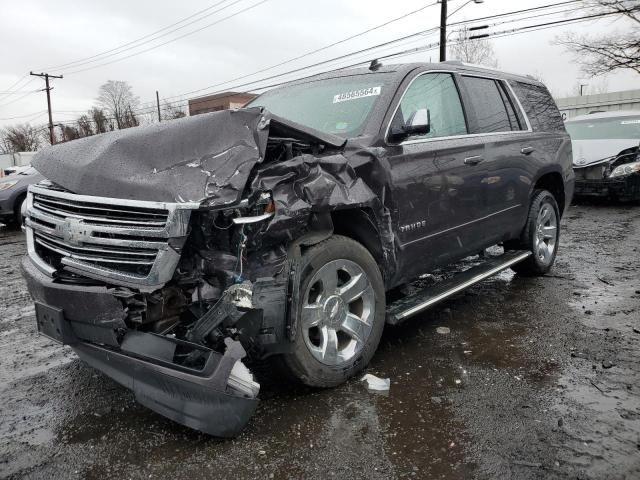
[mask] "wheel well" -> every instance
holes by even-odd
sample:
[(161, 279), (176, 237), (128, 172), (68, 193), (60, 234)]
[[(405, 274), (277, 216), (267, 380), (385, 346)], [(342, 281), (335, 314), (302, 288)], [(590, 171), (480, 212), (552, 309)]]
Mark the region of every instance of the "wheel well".
[(17, 214), (19, 209), (20, 209), (22, 202), (26, 197), (28, 193), (24, 192), (17, 196), (13, 207), (14, 213)]
[(334, 233), (348, 237), (362, 244), (371, 254), (380, 265), (384, 258), (383, 251), (379, 238), (378, 230), (372, 220), (373, 216), (364, 209), (352, 209), (350, 210), (339, 210), (331, 213), (332, 222), (333, 222)]
[(549, 191), (554, 197), (558, 205), (560, 215), (563, 215), (565, 207), (565, 202), (564, 183), (560, 174), (556, 172), (548, 173), (542, 176), (536, 183), (534, 189), (543, 189)]

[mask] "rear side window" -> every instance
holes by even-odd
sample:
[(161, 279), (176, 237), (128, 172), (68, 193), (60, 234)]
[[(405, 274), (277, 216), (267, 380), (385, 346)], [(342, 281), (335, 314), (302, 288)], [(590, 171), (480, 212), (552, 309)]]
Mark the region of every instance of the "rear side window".
[(565, 132), (564, 122), (552, 96), (544, 86), (525, 83), (516, 81), (511, 84), (523, 107), (528, 117), (534, 131), (559, 132)]
[(520, 130), (514, 110), (504, 92), (496, 81), (492, 79), (464, 76), (463, 81), (470, 99), (471, 105), (475, 119), (473, 124), (471, 133), (482, 133), (505, 132), (516, 130)]

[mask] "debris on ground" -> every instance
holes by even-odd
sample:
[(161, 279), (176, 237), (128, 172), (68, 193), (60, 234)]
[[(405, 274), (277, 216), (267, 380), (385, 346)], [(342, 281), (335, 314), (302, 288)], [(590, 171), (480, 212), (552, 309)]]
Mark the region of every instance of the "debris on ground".
[(437, 327), (436, 330), (437, 333), (442, 334), (448, 334), (450, 333), (450, 329), (447, 327)]
[(602, 367), (606, 369), (609, 369), (615, 366), (615, 364), (608, 360), (604, 360), (602, 363)]
[(367, 374), (360, 380), (366, 382), (367, 390), (373, 391), (388, 392), (390, 388), (390, 379), (388, 378), (383, 379), (371, 374)]

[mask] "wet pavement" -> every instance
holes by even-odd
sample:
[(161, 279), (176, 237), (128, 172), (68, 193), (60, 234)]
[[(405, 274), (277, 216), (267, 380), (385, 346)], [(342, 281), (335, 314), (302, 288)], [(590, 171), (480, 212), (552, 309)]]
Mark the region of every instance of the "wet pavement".
[[(4, 478), (274, 478), (391, 478), (640, 479), (640, 207), (626, 206), (573, 205), (566, 216), (556, 268), (545, 278), (523, 278), (506, 271), (403, 326), (386, 329), (379, 351), (367, 371), (392, 380), (389, 395), (370, 393), (357, 380), (332, 390), (316, 391), (282, 385), (275, 373), (261, 372), (262, 389), (259, 410), (242, 435), (233, 440), (217, 440), (179, 426), (136, 404), (128, 391), (81, 363), (67, 347), (61, 347), (37, 336), (33, 309), (19, 270), (19, 261), (25, 250), (22, 233), (0, 228), (0, 476)], [(449, 327), (449, 334), (437, 334), (436, 327)]]

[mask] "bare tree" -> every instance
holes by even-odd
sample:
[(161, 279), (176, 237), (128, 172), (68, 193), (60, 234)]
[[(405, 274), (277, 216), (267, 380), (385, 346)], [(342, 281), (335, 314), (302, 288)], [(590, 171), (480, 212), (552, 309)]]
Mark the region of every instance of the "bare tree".
[(37, 151), (42, 144), (42, 141), (39, 130), (34, 128), (29, 124), (23, 124), (6, 128), (0, 132), (0, 148), (6, 153), (29, 151)]
[(77, 139), (81, 137), (79, 129), (72, 125), (68, 125), (60, 124), (59, 126), (61, 131), (61, 135), (62, 139), (61, 142), (65, 142)]
[(78, 130), (81, 137), (85, 137), (94, 135), (94, 131), (91, 118), (87, 114), (80, 116), (77, 120)]
[(112, 116), (118, 129), (133, 127), (139, 124), (134, 112), (139, 105), (139, 98), (133, 94), (131, 86), (127, 82), (110, 80), (100, 87), (97, 100), (100, 106), (102, 106), (106, 112)]
[(617, 13), (631, 20), (631, 28), (624, 32), (614, 31), (606, 35), (594, 36), (568, 33), (558, 38), (556, 42), (564, 46), (573, 53), (587, 75), (594, 76), (622, 69), (630, 69), (640, 73), (640, 2), (625, 0), (583, 0), (583, 5), (594, 13)]
[(182, 107), (166, 102), (163, 108), (164, 111), (162, 115), (162, 119), (168, 120), (182, 118), (186, 116), (186, 113)]
[(474, 33), (469, 31), (469, 27), (465, 25), (458, 31), (451, 48), (451, 54), (454, 59), (469, 63), (488, 66), (496, 68), (498, 64), (492, 43), (486, 39), (469, 39)]
[(95, 107), (88, 111), (88, 114), (94, 126), (94, 130), (96, 134), (103, 133), (114, 129), (114, 127), (107, 117), (103, 109)]

